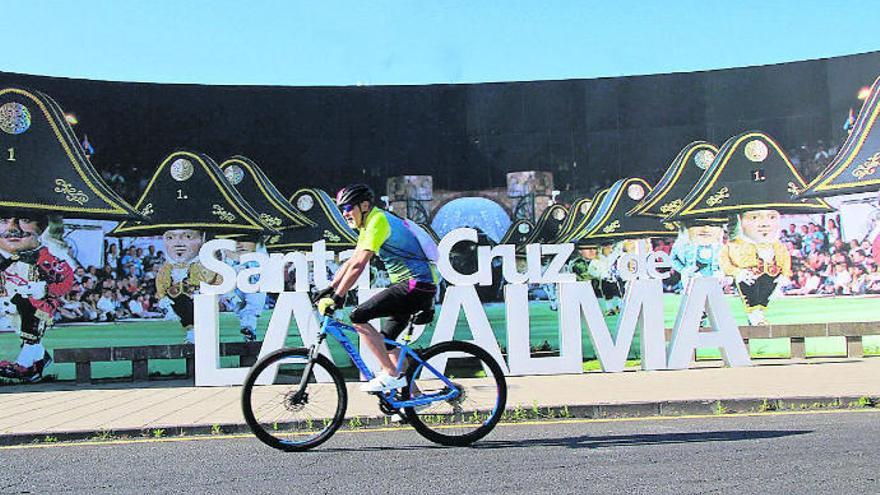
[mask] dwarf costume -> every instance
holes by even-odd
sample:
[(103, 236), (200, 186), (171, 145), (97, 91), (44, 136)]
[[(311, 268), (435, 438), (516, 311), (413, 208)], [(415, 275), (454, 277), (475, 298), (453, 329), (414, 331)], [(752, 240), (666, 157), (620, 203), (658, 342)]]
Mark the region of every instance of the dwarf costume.
[[(263, 223), (277, 230), (279, 234), (269, 236), (264, 244), (262, 235), (241, 235), (231, 236), (237, 243), (236, 252), (227, 254), (224, 261), (235, 269), (236, 273), (244, 269), (254, 267), (256, 262), (240, 263), (239, 256), (249, 251), (265, 252), (270, 251), (283, 251), (291, 248), (290, 235), (294, 230), (316, 225), (295, 209), (283, 196), (254, 162), (244, 156), (235, 156), (221, 163), (219, 167), (228, 181), (233, 186), (258, 214)], [(264, 292), (246, 293), (237, 288), (226, 300), (228, 308), (236, 314), (240, 323), (240, 332), (247, 341), (255, 341), (257, 337), (256, 330), (257, 320), (266, 303), (267, 296)]]
[(613, 314), (619, 311), (622, 297), (625, 293), (625, 284), (621, 278), (616, 265), (617, 259), (624, 253), (622, 241), (626, 241), (635, 246), (639, 244), (631, 241), (653, 237), (667, 237), (674, 234), (677, 228), (675, 224), (652, 217), (632, 216), (627, 214), (653, 189), (641, 178), (629, 178), (616, 181), (603, 195), (600, 202), (576, 243), (580, 246), (592, 243), (601, 246), (596, 259), (590, 265), (590, 271), (602, 280), (601, 285), (602, 298), (606, 301), (606, 313)]
[[(628, 214), (632, 215), (665, 218), (676, 212), (682, 207), (685, 198), (699, 181), (716, 157), (719, 150), (716, 145), (703, 141), (697, 141), (688, 144), (679, 152), (657, 184)], [(682, 290), (686, 290), (691, 279), (695, 277), (713, 277), (721, 274), (718, 261), (723, 239), (723, 227), (727, 222), (726, 214), (716, 218), (694, 219), (681, 223), (678, 234), (670, 252), (673, 270), (680, 274)]]
[(206, 269), (198, 260), (198, 252), (208, 235), (278, 235), (277, 231), (261, 222), (259, 215), (229, 183), (223, 173), (211, 158), (204, 154), (186, 151), (178, 151), (169, 155), (161, 162), (135, 206), (140, 211), (151, 218), (152, 224), (134, 221), (121, 223), (110, 234), (118, 236), (162, 235), (165, 246), (166, 261), (160, 268), (156, 278), (157, 298), (167, 297), (186, 334), (185, 342), (194, 343), (193, 322), (193, 296), (198, 293), (201, 282), (216, 284), (218, 275)]
[(770, 298), (779, 282), (791, 275), (791, 258), (785, 246), (779, 241), (780, 213), (825, 213), (832, 210), (824, 201), (816, 199), (790, 199), (804, 189), (805, 184), (778, 143), (767, 134), (759, 131), (750, 131), (730, 138), (720, 149), (718, 155), (694, 188), (685, 199), (682, 206), (670, 219), (684, 221), (717, 217), (722, 214), (732, 216), (736, 222), (729, 241), (719, 252), (719, 265), (722, 271), (733, 279), (744, 301), (750, 324), (755, 325), (766, 324), (765, 314)]
[(596, 257), (588, 263), (588, 276), (592, 279), (597, 281), (594, 290), (598, 288), (597, 295), (603, 300), (603, 310), (606, 315), (611, 315), (620, 312), (621, 298), (624, 292), (622, 281), (618, 274), (616, 263), (621, 254), (619, 248), (615, 243), (608, 241), (600, 244)]
[(42, 339), (48, 327), (52, 325), (56, 312), (73, 286), (73, 269), (76, 265), (62, 239), (63, 230), (62, 215), (80, 219), (124, 220), (143, 217), (107, 186), (85, 156), (59, 106), (49, 97), (39, 92), (18, 88), (2, 88), (0, 92), (0, 146), (3, 150), (4, 175), (0, 186), (0, 300), (9, 320), (21, 338), (21, 350), (15, 362), (0, 361), (0, 376), (28, 381), (38, 381), (53, 358), (42, 346)]

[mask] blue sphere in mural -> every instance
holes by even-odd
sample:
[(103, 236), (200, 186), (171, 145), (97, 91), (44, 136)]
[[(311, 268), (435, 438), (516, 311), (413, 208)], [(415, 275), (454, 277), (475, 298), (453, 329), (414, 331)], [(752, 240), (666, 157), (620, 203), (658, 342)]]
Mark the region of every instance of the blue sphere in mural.
[(511, 224), (510, 218), (502, 206), (492, 200), (481, 197), (465, 197), (452, 200), (439, 209), (431, 223), (431, 227), (441, 238), (455, 228), (470, 227), (482, 230), (495, 244), (501, 240)]

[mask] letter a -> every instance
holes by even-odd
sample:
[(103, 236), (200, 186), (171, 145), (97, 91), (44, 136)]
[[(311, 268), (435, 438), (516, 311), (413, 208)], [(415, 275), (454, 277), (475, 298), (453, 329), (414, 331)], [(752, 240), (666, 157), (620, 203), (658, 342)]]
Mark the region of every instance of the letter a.
[[(673, 369), (684, 369), (689, 366), (695, 349), (703, 347), (719, 347), (725, 364), (734, 367), (751, 366), (749, 354), (729, 307), (723, 295), (717, 279), (709, 277), (693, 278), (682, 301), (673, 331), (670, 347), (668, 368)], [(712, 332), (700, 332), (700, 325), (704, 310), (708, 316)]]

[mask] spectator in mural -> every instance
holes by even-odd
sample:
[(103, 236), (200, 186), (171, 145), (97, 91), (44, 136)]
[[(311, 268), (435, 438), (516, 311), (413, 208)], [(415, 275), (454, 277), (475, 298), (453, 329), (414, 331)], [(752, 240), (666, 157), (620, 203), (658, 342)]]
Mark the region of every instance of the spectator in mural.
[(60, 218), (44, 216), (33, 218), (9, 216), (0, 219), (0, 292), (0, 296), (14, 307), (12, 318), (21, 342), (21, 349), (15, 361), (0, 361), (0, 376), (30, 381), (41, 380), (44, 369), (52, 362), (52, 358), (42, 345), (42, 340), (47, 328), (53, 324), (56, 313), (63, 304), (63, 297), (72, 289), (74, 282), (73, 270), (74, 262), (67, 257), (67, 249), (61, 240), (52, 234), (59, 232)]
[(723, 241), (723, 226), (704, 222), (693, 222), (682, 228), (672, 247), (671, 260), (673, 269), (681, 275), (682, 290), (687, 290), (690, 280), (696, 277), (714, 277), (721, 274), (719, 263), (719, 255)]
[(837, 223), (834, 219), (828, 219), (826, 223), (827, 227), (826, 229), (828, 237), (828, 245), (834, 245), (842, 239), (840, 230)]
[(161, 252), (157, 254), (154, 245), (149, 245), (147, 249), (147, 253), (143, 257), (142, 262), (144, 271), (148, 272), (152, 270), (154, 266), (161, 264), (162, 260), (162, 254)]
[(107, 267), (115, 273), (118, 267), (120, 258), (119, 257), (117, 244), (114, 242), (110, 242), (108, 246), (107, 250), (105, 254), (105, 272), (107, 269)]

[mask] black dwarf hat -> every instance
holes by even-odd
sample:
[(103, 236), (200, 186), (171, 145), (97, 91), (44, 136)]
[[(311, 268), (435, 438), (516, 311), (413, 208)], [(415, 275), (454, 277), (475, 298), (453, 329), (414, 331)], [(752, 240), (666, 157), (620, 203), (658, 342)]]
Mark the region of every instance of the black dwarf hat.
[(315, 242), (324, 240), (327, 247), (344, 248), (353, 248), (357, 242), (358, 234), (348, 226), (334, 201), (322, 190), (314, 188), (303, 188), (292, 194), (288, 201), (304, 216), (309, 220), (311, 224), (289, 232), (285, 243), (292, 248), (308, 248)]
[(557, 238), (569, 215), (569, 211), (562, 204), (553, 204), (546, 208), (543, 212), (536, 225), (532, 230), (532, 234), (521, 244), (517, 247), (524, 249), (526, 244), (544, 243), (548, 243), (552, 242)]
[(167, 156), (159, 165), (137, 203), (136, 207), (141, 213), (150, 217), (153, 224), (131, 221), (121, 222), (110, 234), (117, 236), (157, 235), (171, 229), (193, 229), (220, 235), (242, 234), (246, 235), (277, 234), (275, 230), (259, 221), (259, 216), (226, 179), (214, 161), (205, 154), (186, 151), (176, 151)]
[(517, 246), (525, 245), (535, 229), (535, 225), (530, 221), (525, 219), (520, 219), (513, 223), (512, 223), (498, 244), (513, 244)]
[(613, 242), (617, 240), (630, 239), (645, 237), (656, 237), (671, 236), (677, 234), (677, 225), (655, 217), (631, 216), (626, 214), (652, 190), (648, 183), (640, 178), (618, 179), (608, 190), (594, 214), (578, 244), (585, 247), (589, 241), (596, 242)]
[(689, 144), (680, 151), (656, 185), (629, 213), (630, 215), (649, 216), (664, 218), (678, 210), (682, 205), (685, 198), (714, 160), (718, 152), (718, 147), (713, 144), (703, 141), (697, 141)]
[(572, 242), (578, 238), (578, 232), (588, 225), (589, 220), (607, 190), (601, 190), (592, 198), (583, 198), (578, 200), (572, 205), (567, 218), (554, 243), (565, 243)]
[(825, 213), (832, 209), (821, 199), (791, 199), (792, 194), (797, 194), (805, 188), (805, 183), (793, 166), (784, 151), (772, 137), (761, 131), (748, 131), (728, 139), (722, 146), (716, 158), (684, 200), (682, 207), (668, 218), (674, 220), (687, 220), (722, 216), (763, 209), (775, 210), (785, 213)]
[(62, 111), (55, 101), (43, 93), (14, 87), (0, 88), (0, 162), (4, 177), (0, 184), (0, 213), (25, 215), (42, 214), (57, 214), (73, 218), (114, 220), (145, 219), (136, 210), (106, 185), (85, 155)]
[(852, 131), (835, 157), (819, 176), (815, 178), (799, 196), (803, 198), (818, 197), (875, 191), (880, 190), (880, 127), (876, 124), (880, 115), (880, 77), (871, 86), (870, 95), (863, 105), (856, 120)]
[(266, 244), (268, 250), (280, 250), (288, 247), (286, 240), (291, 232), (296, 229), (313, 224), (290, 204), (255, 163), (244, 156), (234, 156), (222, 162), (219, 166), (224, 175), (229, 182), (258, 214), (261, 222), (280, 232), (276, 235), (270, 236)]

